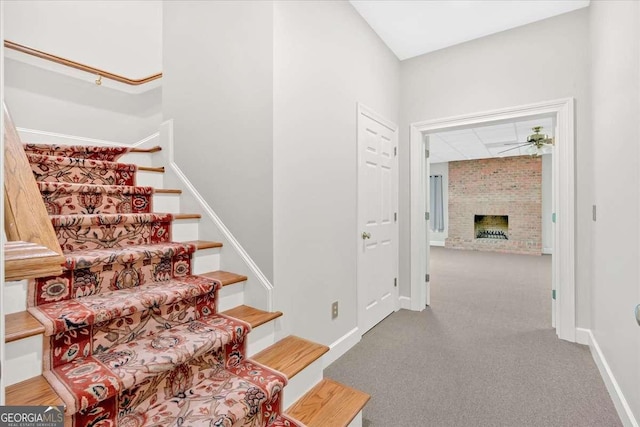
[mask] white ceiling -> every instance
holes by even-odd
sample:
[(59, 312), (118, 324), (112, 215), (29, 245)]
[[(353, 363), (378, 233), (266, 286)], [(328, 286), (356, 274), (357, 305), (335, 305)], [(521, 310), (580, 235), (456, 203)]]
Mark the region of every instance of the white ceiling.
[(589, 6), (589, 0), (425, 0), (350, 0), (350, 2), (399, 59), (402, 60), (502, 31)]
[(435, 163), (496, 157), (518, 156), (529, 154), (525, 151), (527, 147), (523, 147), (500, 154), (501, 151), (507, 150), (525, 142), (528, 135), (531, 135), (533, 126), (543, 126), (541, 132), (553, 138), (554, 130), (553, 118), (545, 118), (508, 123), (429, 134), (430, 158), (431, 163)]

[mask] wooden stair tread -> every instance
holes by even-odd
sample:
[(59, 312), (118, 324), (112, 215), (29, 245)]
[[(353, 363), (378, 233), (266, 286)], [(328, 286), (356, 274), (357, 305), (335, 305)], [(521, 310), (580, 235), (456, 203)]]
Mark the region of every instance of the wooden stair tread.
[(329, 347), (295, 336), (290, 335), (251, 357), (255, 360), (260, 363), (283, 373), (290, 379), (330, 350)]
[(182, 243), (192, 244), (196, 245), (197, 250), (201, 250), (215, 248), (219, 248), (223, 246), (224, 245), (220, 242), (211, 241), (199, 240), (193, 240), (189, 241), (181, 242)]
[(42, 245), (35, 243), (20, 241), (13, 241), (4, 243), (5, 275), (5, 281), (19, 280), (60, 274), (62, 270), (61, 266), (65, 260), (63, 256), (52, 250)]
[(185, 213), (180, 213), (176, 214), (173, 214), (173, 218), (177, 220), (194, 219), (200, 219), (201, 217), (201, 215), (199, 214)]
[(154, 194), (181, 194), (182, 192), (182, 190), (178, 189), (154, 189)]
[(347, 427), (370, 399), (370, 395), (332, 380), (325, 378), (297, 401), (287, 410), (286, 414), (300, 421), (309, 427)]
[(34, 406), (65, 406), (63, 402), (51, 387), (43, 376), (39, 376), (5, 387), (5, 404), (9, 406), (19, 405)]
[(202, 274), (199, 274), (199, 276), (202, 276), (220, 281), (223, 286), (227, 286), (233, 284), (245, 281), (247, 280), (247, 276), (241, 275), (235, 273), (223, 271), (219, 270), (220, 271), (215, 271)]
[(164, 166), (160, 167), (153, 167), (143, 166), (139, 166), (137, 167), (138, 171), (142, 171), (153, 172), (163, 173), (166, 171), (165, 170)]
[(233, 317), (246, 322), (250, 324), (253, 329), (276, 318), (280, 317), (283, 313), (278, 311), (274, 312), (268, 312), (245, 305), (241, 305), (239, 306), (220, 313), (228, 316)]
[(5, 342), (10, 342), (44, 333), (45, 329), (43, 325), (29, 313), (27, 311), (23, 311), (5, 315)]
[(154, 147), (144, 148), (133, 148), (129, 151), (132, 153), (153, 153), (161, 151), (163, 149), (159, 146), (152, 146)]

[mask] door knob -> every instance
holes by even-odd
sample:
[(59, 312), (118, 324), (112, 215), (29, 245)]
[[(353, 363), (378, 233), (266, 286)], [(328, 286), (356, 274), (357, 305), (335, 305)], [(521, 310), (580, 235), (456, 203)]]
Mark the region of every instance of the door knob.
[(640, 304), (638, 304), (635, 308), (635, 314), (636, 320), (639, 326), (640, 326)]
[(362, 235), (362, 239), (369, 239), (371, 238), (371, 234), (367, 232), (363, 232)]

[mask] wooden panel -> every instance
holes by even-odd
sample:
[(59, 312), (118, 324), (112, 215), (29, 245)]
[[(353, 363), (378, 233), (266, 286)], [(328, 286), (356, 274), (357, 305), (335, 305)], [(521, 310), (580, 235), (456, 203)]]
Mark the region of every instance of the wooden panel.
[(38, 376), (6, 387), (5, 392), (5, 404), (9, 406), (17, 405), (40, 406), (65, 406), (63, 402), (50, 386), (44, 377)]
[(153, 146), (155, 147), (143, 148), (133, 148), (129, 151), (132, 153), (153, 153), (161, 151), (163, 149), (159, 146)]
[(64, 262), (65, 258), (57, 253), (45, 247), (35, 243), (17, 241), (5, 243), (4, 247), (5, 269), (5, 281), (9, 281), (20, 280), (30, 278), (43, 277), (61, 274), (62, 270), (61, 266)]
[(28, 161), (18, 134), (4, 104), (5, 136), (4, 145), (4, 162), (5, 192), (4, 196), (5, 208), (5, 231), (8, 241), (20, 241), (37, 243), (60, 255), (62, 252)]
[(12, 342), (24, 338), (44, 333), (45, 329), (43, 325), (30, 314), (26, 311), (14, 313), (5, 315), (5, 342)]
[(302, 422), (309, 427), (346, 427), (363, 408), (370, 398), (368, 394), (344, 385), (329, 379), (323, 379), (286, 411), (286, 414)]
[(192, 244), (196, 245), (197, 249), (200, 250), (223, 247), (223, 243), (213, 241), (197, 240), (193, 240), (191, 241), (182, 242), (185, 243)]
[(239, 319), (250, 324), (252, 328), (255, 328), (281, 316), (283, 313), (278, 311), (274, 312), (268, 312), (244, 305), (241, 305), (232, 309), (222, 312), (222, 314)]
[(154, 194), (181, 194), (182, 192), (182, 190), (178, 189), (154, 189)]
[(281, 340), (252, 357), (256, 361), (283, 373), (289, 378), (291, 378), (329, 351), (329, 347), (319, 344), (291, 335)]
[(185, 219), (200, 219), (202, 215), (198, 214), (194, 214), (180, 213), (178, 214), (173, 214), (173, 218), (176, 220)]
[(142, 166), (138, 166), (137, 169), (139, 171), (156, 172), (160, 173), (164, 173), (165, 171), (164, 167), (152, 167)]
[(210, 273), (199, 274), (199, 276), (202, 276), (220, 281), (224, 287), (232, 284), (248, 280), (246, 276), (240, 275), (234, 273), (223, 271), (208, 272)]

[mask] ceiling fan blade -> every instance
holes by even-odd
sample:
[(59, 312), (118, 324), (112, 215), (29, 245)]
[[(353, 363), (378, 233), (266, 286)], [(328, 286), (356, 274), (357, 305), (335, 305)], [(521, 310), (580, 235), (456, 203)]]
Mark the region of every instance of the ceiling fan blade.
[(500, 154), (517, 149), (528, 145), (532, 145), (530, 143), (526, 143), (524, 144), (519, 145), (515, 147), (513, 147), (499, 152), (496, 154)]

